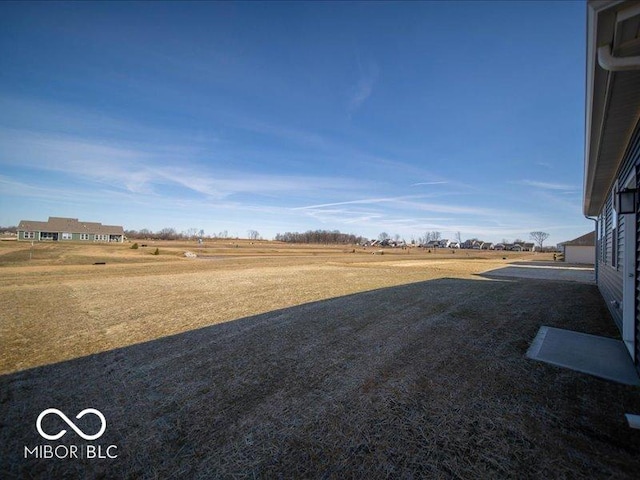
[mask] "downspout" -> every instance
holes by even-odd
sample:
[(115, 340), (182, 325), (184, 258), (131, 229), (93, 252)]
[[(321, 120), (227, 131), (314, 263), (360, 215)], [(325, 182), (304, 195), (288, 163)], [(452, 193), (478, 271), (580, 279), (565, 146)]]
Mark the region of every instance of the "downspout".
[(599, 243), (598, 232), (598, 218), (596, 217), (589, 217), (588, 215), (584, 215), (586, 219), (594, 221), (595, 225), (595, 229), (596, 245), (596, 252), (594, 263), (594, 270), (596, 286), (598, 283), (598, 269), (599, 271), (598, 263), (599, 265), (598, 258), (598, 254), (599, 248), (598, 241)]
[(626, 57), (616, 57), (612, 55), (611, 45), (607, 44), (598, 48), (597, 52), (598, 62), (601, 68), (607, 71), (614, 72), (622, 71), (639, 70), (640, 68), (640, 56)]

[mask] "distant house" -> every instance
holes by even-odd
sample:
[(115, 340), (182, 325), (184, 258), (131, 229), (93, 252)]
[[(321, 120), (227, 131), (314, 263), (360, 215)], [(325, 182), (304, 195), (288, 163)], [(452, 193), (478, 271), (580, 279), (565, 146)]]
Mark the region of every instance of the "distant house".
[(596, 251), (595, 244), (596, 239), (594, 230), (575, 239), (559, 244), (560, 251), (564, 253), (564, 261), (568, 263), (589, 264), (594, 264)]
[(467, 249), (481, 249), (481, 246), (483, 242), (476, 239), (468, 239), (463, 243), (461, 247)]
[(494, 248), (494, 244), (490, 242), (483, 242), (481, 246), (481, 249), (484, 250), (493, 250)]
[(74, 218), (51, 217), (45, 222), (40, 221), (22, 220), (18, 226), (18, 241), (39, 241), (62, 242), (66, 241), (89, 242), (118, 242), (122, 243), (124, 240), (124, 231), (122, 226), (103, 225), (96, 222), (81, 222)]

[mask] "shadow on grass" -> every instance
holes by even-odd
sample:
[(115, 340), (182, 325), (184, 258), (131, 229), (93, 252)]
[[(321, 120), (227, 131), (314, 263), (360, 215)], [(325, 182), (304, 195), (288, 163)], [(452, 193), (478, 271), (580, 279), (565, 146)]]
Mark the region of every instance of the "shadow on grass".
[[(639, 390), (524, 359), (524, 354), (541, 324), (615, 337), (616, 329), (595, 286), (571, 282), (514, 281), (441, 279), (341, 297), (284, 309), (141, 344), (0, 377), (0, 465), (3, 478), (286, 478), (563, 477), (635, 477), (640, 467), (640, 434), (625, 427), (623, 413), (640, 411)], [(64, 428), (70, 431), (58, 441), (43, 440), (34, 427), (38, 416), (45, 408), (57, 408), (72, 419), (84, 408), (97, 408), (108, 421), (104, 435), (91, 443), (83, 440), (55, 415), (46, 416), (42, 428), (51, 435)], [(113, 459), (38, 459), (24, 453), (37, 445), (116, 445), (118, 457)], [(93, 433), (101, 426), (90, 415), (74, 422), (86, 433)]]

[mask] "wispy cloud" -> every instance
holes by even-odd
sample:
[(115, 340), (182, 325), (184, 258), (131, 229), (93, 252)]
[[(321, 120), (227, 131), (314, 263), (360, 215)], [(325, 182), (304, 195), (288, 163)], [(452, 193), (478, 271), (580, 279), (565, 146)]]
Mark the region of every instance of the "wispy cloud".
[(263, 195), (303, 193), (312, 198), (314, 192), (321, 193), (359, 189), (367, 183), (356, 179), (317, 175), (300, 175), (247, 173), (214, 165), (210, 166), (193, 161), (194, 152), (189, 146), (152, 144), (125, 145), (90, 139), (0, 128), (0, 165), (10, 166), (31, 171), (54, 172), (88, 182), (94, 182), (132, 193), (153, 195), (165, 187), (180, 187), (192, 193), (215, 199), (222, 199), (242, 194), (249, 195)]
[(431, 182), (420, 182), (412, 184), (411, 185), (412, 187), (419, 186), (438, 185), (444, 184), (448, 184), (450, 182), (444, 181), (433, 181)]
[(553, 168), (551, 164), (547, 162), (537, 161), (539, 162), (535, 162), (536, 165), (549, 169)]
[(558, 183), (545, 182), (530, 180), (522, 180), (514, 183), (532, 187), (546, 190), (569, 191), (573, 191), (578, 190), (579, 187), (577, 187), (574, 185)]
[(377, 80), (379, 73), (379, 69), (376, 63), (370, 61), (364, 65), (360, 62), (358, 62), (358, 66), (359, 78), (356, 84), (350, 93), (348, 107), (348, 113), (351, 114), (358, 110), (367, 99), (372, 95), (374, 86)]
[(391, 203), (413, 198), (421, 198), (421, 196), (401, 196), (397, 197), (368, 198), (348, 201), (328, 203), (316, 205), (312, 205), (300, 207), (296, 207), (292, 210), (307, 210), (324, 209), (328, 207), (342, 206), (347, 205), (355, 205), (362, 204), (369, 205), (383, 203)]

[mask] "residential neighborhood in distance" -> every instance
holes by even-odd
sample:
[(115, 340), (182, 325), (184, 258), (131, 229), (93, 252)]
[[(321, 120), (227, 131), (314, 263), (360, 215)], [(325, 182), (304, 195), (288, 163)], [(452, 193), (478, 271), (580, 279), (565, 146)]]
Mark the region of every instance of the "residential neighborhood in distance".
[[(393, 248), (413, 246), (412, 247), (435, 249), (440, 248), (459, 249), (516, 251), (520, 252), (527, 251), (533, 252), (541, 250), (532, 242), (516, 241), (512, 243), (503, 242), (499, 243), (486, 242), (478, 239), (469, 239), (463, 242), (451, 241), (447, 239), (432, 240), (427, 242), (417, 243), (407, 243), (404, 241), (388, 239), (382, 240), (372, 240), (363, 244), (363, 246), (394, 247)], [(544, 251), (555, 250), (555, 247), (544, 247)]]

